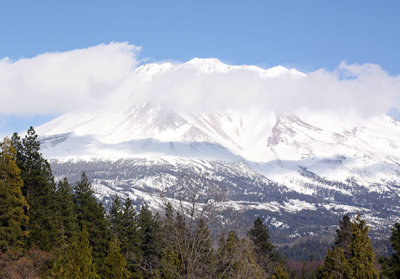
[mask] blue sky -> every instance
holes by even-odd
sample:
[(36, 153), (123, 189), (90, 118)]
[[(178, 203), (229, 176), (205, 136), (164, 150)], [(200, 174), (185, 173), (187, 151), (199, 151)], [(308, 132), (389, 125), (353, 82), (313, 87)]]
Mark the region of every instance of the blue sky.
[[(169, 60), (186, 61), (194, 57), (214, 57), (230, 64), (251, 64), (267, 67), (278, 65), (293, 67), (305, 72), (313, 71), (320, 68), (333, 70), (343, 61), (362, 64), (367, 63), (378, 64), (391, 75), (400, 75), (400, 1), (325, 1), (321, 0), (307, 1), (211, 1), (207, 0), (157, 1), (152, 0), (142, 1), (53, 1), (4, 1), (0, 0), (0, 58), (8, 57), (15, 61), (24, 57), (32, 57), (42, 53), (64, 51), (83, 48), (113, 41), (130, 43), (143, 48), (139, 56), (153, 61)], [(34, 115), (27, 117), (16, 115), (1, 115), (0, 120), (0, 130), (7, 133), (11, 131), (24, 129), (31, 123), (36, 125), (52, 117), (48, 115)]]

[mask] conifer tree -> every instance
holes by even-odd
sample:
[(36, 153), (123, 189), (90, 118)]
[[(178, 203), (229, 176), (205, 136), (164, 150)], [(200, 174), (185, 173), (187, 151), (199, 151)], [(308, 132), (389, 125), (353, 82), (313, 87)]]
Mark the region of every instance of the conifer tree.
[(109, 215), (110, 226), (114, 234), (118, 235), (119, 238), (121, 236), (120, 235), (123, 231), (123, 223), (122, 218), (123, 220), (123, 210), (121, 200), (117, 194), (112, 200), (112, 203)]
[(349, 250), (348, 252), (350, 241), (351, 243), (353, 235), (352, 231), (352, 227), (351, 222), (349, 216), (345, 214), (342, 221), (340, 219), (339, 222), (339, 227), (336, 231), (337, 235), (336, 234), (334, 246), (336, 247), (340, 247), (344, 253), (346, 257), (347, 258), (348, 258)]
[(20, 170), (17, 166), (16, 161), (16, 151), (12, 145), (9, 138), (5, 138), (3, 142), (0, 145), (1, 150), (0, 157), (0, 252), (4, 252), (10, 248), (20, 250), (26, 245), (28, 218), (25, 212), (28, 206), (25, 198), (22, 194), (21, 189), (23, 185), (23, 181), (20, 177)]
[(114, 238), (110, 241), (109, 246), (108, 254), (104, 262), (104, 274), (103, 278), (114, 279), (122, 279), (129, 278), (130, 275), (127, 269), (127, 265), (124, 256), (120, 253), (120, 249), (117, 235), (114, 235)]
[(274, 267), (274, 272), (271, 277), (271, 279), (289, 279), (289, 275), (287, 271), (280, 265), (278, 265)]
[(382, 264), (383, 275), (390, 279), (395, 278), (400, 278), (400, 223), (396, 223), (392, 229), (392, 233), (391, 238), (390, 237), (392, 247), (394, 252), (391, 257), (387, 258), (381, 258), (380, 260), (381, 266)]
[(140, 243), (140, 256), (138, 259), (143, 272), (142, 273), (143, 278), (153, 278), (154, 272), (156, 270), (159, 268), (159, 262), (161, 258), (163, 241), (161, 239), (161, 225), (158, 219), (157, 215), (153, 217), (148, 205), (143, 205), (138, 215), (138, 235)]
[[(323, 266), (319, 268), (318, 278), (378, 278), (378, 273), (374, 265), (374, 255), (371, 242), (368, 236), (368, 229), (369, 229), (364, 220), (362, 220), (359, 214), (354, 221), (350, 222), (351, 230), (351, 238), (349, 243), (348, 240), (348, 224), (349, 220), (346, 214), (341, 223), (340, 221), (340, 228), (337, 230), (338, 234), (334, 247), (328, 252)], [(342, 246), (347, 249), (347, 253), (343, 250)]]
[(352, 270), (341, 247), (334, 247), (328, 251), (326, 258), (323, 265), (319, 267), (317, 275), (317, 279), (338, 279), (342, 278), (347, 279), (353, 278), (352, 275)]
[(61, 221), (62, 229), (62, 234), (67, 242), (73, 239), (73, 238), (79, 230), (78, 227), (78, 223), (73, 196), (71, 186), (66, 178), (58, 183), (57, 192), (56, 190), (57, 198), (57, 205), (58, 215)]
[(79, 234), (79, 238), (74, 237), (72, 243), (63, 253), (59, 255), (57, 260), (51, 271), (50, 278), (61, 279), (67, 279), (71, 278), (82, 279), (97, 279), (101, 278), (97, 275), (95, 265), (92, 260), (92, 255), (91, 248), (89, 244), (88, 233), (84, 225)]
[(270, 272), (273, 246), (271, 242), (270, 243), (270, 238), (269, 231), (263, 223), (261, 219), (257, 217), (254, 222), (254, 226), (248, 233), (249, 238), (253, 243), (255, 247), (255, 252), (257, 260), (260, 265), (266, 272)]
[(184, 276), (185, 272), (184, 265), (181, 252), (183, 248), (182, 245), (182, 240), (180, 236), (177, 236), (177, 232), (180, 231), (180, 228), (176, 227), (175, 220), (175, 214), (171, 204), (167, 203), (165, 210), (165, 218), (163, 223), (164, 245), (162, 253), (162, 257), (160, 261), (160, 276), (164, 278), (178, 278)]
[(369, 228), (366, 224), (366, 222), (360, 218), (360, 215), (357, 215), (356, 219), (352, 223), (352, 233), (353, 235), (352, 240), (349, 246), (349, 252), (350, 256), (349, 263), (350, 267), (355, 278), (378, 278), (379, 274), (374, 265), (374, 255), (372, 245), (370, 240), (368, 236), (368, 232)]
[(217, 273), (219, 278), (231, 278), (231, 274), (235, 274), (236, 265), (242, 255), (240, 257), (236, 257), (239, 250), (239, 239), (235, 231), (230, 231), (228, 234), (227, 239), (222, 235), (219, 241), (219, 247), (217, 253)]
[(90, 183), (85, 173), (83, 173), (80, 181), (77, 182), (74, 189), (74, 195), (75, 207), (79, 225), (81, 228), (86, 227), (89, 235), (89, 239), (92, 250), (93, 259), (96, 264), (97, 271), (101, 276), (103, 273), (103, 268), (104, 260), (107, 254), (107, 249), (111, 236), (108, 223), (105, 216), (105, 211), (102, 205), (96, 199)]
[(29, 239), (30, 245), (34, 245), (41, 249), (48, 251), (56, 247), (61, 246), (60, 240), (62, 240), (60, 227), (61, 228), (60, 220), (57, 215), (55, 187), (54, 179), (48, 162), (42, 156), (40, 152), (40, 143), (34, 129), (30, 127), (22, 141), (18, 135), (14, 134), (12, 138), (12, 143), (16, 148), (17, 152), (16, 161), (18, 166), (21, 170), (21, 177), (24, 182), (22, 192), (26, 199), (29, 205), (28, 211), (30, 235)]
[(125, 257), (127, 261), (127, 265), (129, 270), (133, 275), (138, 274), (140, 269), (138, 260), (140, 256), (140, 247), (138, 229), (138, 222), (136, 212), (133, 205), (132, 200), (128, 198), (123, 205), (119, 196), (115, 196), (112, 201), (111, 210), (110, 208), (109, 216), (110, 224), (114, 234), (118, 236), (121, 249), (121, 252)]
[(122, 224), (122, 230), (119, 234), (121, 246), (121, 251), (127, 260), (128, 269), (134, 276), (140, 272), (140, 269), (138, 265), (138, 260), (140, 257), (140, 243), (138, 231), (138, 222), (136, 212), (131, 199), (128, 198), (125, 202), (123, 207)]
[(253, 245), (249, 241), (245, 239), (240, 240), (235, 231), (229, 231), (227, 239), (221, 236), (220, 245), (217, 252), (217, 278), (266, 278), (266, 274), (262, 267), (257, 263), (256, 256), (254, 253)]

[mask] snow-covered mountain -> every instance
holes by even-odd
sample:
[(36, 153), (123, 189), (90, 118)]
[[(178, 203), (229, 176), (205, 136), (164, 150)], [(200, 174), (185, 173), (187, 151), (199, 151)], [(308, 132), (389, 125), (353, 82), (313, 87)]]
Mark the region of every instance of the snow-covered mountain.
[[(387, 229), (389, 224), (400, 220), (400, 143), (400, 122), (387, 115), (367, 117), (348, 111), (298, 109), (290, 112), (278, 112), (267, 109), (254, 108), (242, 109), (227, 108), (208, 111), (186, 111), (182, 109), (174, 109), (154, 101), (143, 103), (117, 102), (104, 108), (67, 113), (37, 128), (37, 132), (41, 137), (43, 154), (50, 160), (57, 177), (66, 176), (73, 180), (77, 179), (81, 170), (85, 170), (93, 180), (98, 198), (105, 199), (115, 193), (131, 197), (139, 202), (146, 201), (156, 207), (156, 193), (162, 191), (170, 200), (177, 200), (190, 183), (202, 188), (205, 195), (218, 188), (226, 194), (221, 204), (226, 212), (233, 210), (249, 215), (260, 214), (277, 230), (286, 230), (294, 236), (310, 233), (320, 233), (336, 224), (339, 215), (345, 212), (362, 213), (377, 232)], [(170, 63), (144, 65), (136, 69), (136, 77), (144, 83), (159, 78), (166, 73), (184, 68), (199, 73), (250, 72), (268, 78), (285, 75), (289, 79), (302, 79), (306, 74), (280, 66), (265, 70), (254, 66), (232, 66), (224, 64), (215, 59), (194, 59), (186, 63), (177, 65)]]

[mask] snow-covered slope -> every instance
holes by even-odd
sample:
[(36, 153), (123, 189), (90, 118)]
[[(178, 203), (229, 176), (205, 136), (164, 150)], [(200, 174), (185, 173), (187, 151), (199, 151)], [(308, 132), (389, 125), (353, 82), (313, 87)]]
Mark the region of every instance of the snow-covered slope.
[[(195, 171), (200, 178), (203, 174), (204, 164), (209, 168), (215, 167), (213, 177), (230, 180), (230, 200), (225, 202), (228, 207), (245, 210), (263, 209), (269, 212), (283, 211), (293, 214), (303, 210), (307, 212), (324, 210), (336, 214), (348, 211), (366, 213), (371, 223), (377, 226), (399, 220), (400, 212), (400, 169), (400, 122), (386, 115), (363, 117), (348, 111), (313, 111), (306, 109), (284, 112), (251, 108), (247, 109), (226, 109), (199, 112), (178, 110), (155, 103), (116, 103), (106, 108), (75, 112), (65, 114), (37, 128), (37, 132), (41, 137), (43, 154), (57, 166), (57, 175), (72, 176), (70, 163), (91, 162), (87, 167), (94, 170), (99, 162), (119, 162), (122, 158), (129, 165), (140, 165), (148, 171), (144, 176), (147, 186), (135, 192), (145, 200), (152, 201), (145, 192), (159, 188), (161, 184), (173, 188), (185, 170)], [(200, 73), (247, 71), (269, 78), (284, 74), (290, 79), (302, 79), (305, 75), (295, 70), (279, 66), (267, 70), (252, 66), (232, 66), (224, 64), (215, 59), (196, 59), (177, 65), (170, 63), (144, 65), (136, 69), (137, 76), (144, 82), (156, 79), (169, 71), (176, 71), (183, 67)], [(103, 180), (97, 176), (97, 188), (100, 198), (116, 192), (118, 182), (123, 184), (122, 191), (139, 183), (133, 176), (122, 182), (116, 178)], [(250, 185), (251, 179), (244, 174), (250, 171), (266, 181), (250, 191), (239, 187), (242, 178), (246, 176), (246, 185)], [(293, 225), (278, 214), (269, 222), (279, 224)], [(277, 200), (263, 200), (262, 193), (270, 191)], [(174, 174), (168, 173), (164, 168), (181, 169)], [(217, 171), (224, 164), (224, 176)], [(242, 189), (242, 197), (238, 194), (237, 189)], [(121, 174), (115, 169), (115, 177)], [(140, 175), (139, 167), (135, 175)], [(160, 175), (154, 174), (161, 169)], [(229, 179), (226, 173), (232, 173)]]
[(144, 156), (169, 156), (234, 161), (246, 161), (257, 170), (280, 183), (298, 185), (293, 179), (301, 166), (330, 179), (345, 181), (351, 178), (362, 184), (399, 182), (397, 167), (400, 162), (400, 147), (397, 140), (400, 136), (400, 123), (387, 115), (367, 119), (363, 119), (349, 115), (338, 115), (332, 112), (304, 112), (276, 114), (272, 112), (252, 112), (242, 113), (233, 111), (211, 112), (200, 114), (179, 113), (156, 105), (147, 104), (132, 107), (124, 111), (101, 113), (73, 113), (64, 115), (36, 129), (43, 139), (44, 154), (49, 158), (58, 160), (101, 158), (107, 159), (132, 158)]

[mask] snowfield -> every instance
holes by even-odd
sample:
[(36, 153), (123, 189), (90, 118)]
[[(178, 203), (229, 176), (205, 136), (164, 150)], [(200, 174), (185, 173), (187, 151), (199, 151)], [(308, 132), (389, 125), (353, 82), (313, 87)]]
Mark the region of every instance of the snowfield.
[[(289, 112), (279, 112), (250, 108), (246, 110), (227, 109), (201, 112), (177, 110), (154, 103), (116, 103), (106, 108), (67, 113), (37, 128), (42, 144), (42, 152), (51, 162), (55, 175), (59, 178), (66, 176), (73, 181), (78, 180), (81, 170), (85, 170), (92, 181), (98, 198), (105, 201), (115, 194), (133, 198), (139, 204), (147, 201), (155, 208), (161, 207), (158, 201), (161, 192), (167, 199), (174, 202), (188, 198), (187, 189), (193, 187), (199, 188), (199, 205), (207, 195), (223, 192), (225, 196), (218, 203), (226, 213), (220, 218), (228, 218), (230, 210), (241, 212), (250, 220), (256, 215), (260, 215), (277, 230), (287, 231), (296, 236), (307, 234), (307, 224), (317, 226), (308, 233), (323, 233), (331, 229), (343, 213), (362, 213), (377, 234), (388, 230), (389, 226), (400, 219), (400, 122), (387, 115), (364, 117), (350, 111), (317, 111), (304, 108)], [(185, 67), (202, 73), (217, 72), (247, 71), (268, 78), (284, 75), (291, 79), (302, 79), (306, 74), (279, 66), (267, 70), (252, 66), (230, 66), (213, 59), (194, 59), (178, 66), (168, 63), (143, 65), (135, 70), (144, 83), (163, 77), (163, 73)]]

